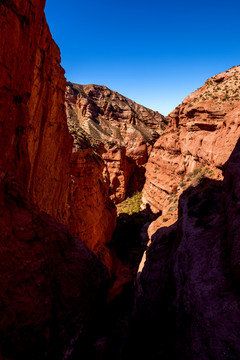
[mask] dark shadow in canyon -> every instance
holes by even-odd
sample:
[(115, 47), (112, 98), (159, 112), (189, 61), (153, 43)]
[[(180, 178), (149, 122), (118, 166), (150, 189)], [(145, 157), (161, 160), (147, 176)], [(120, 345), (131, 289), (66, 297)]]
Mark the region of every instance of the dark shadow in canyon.
[[(239, 140), (228, 162), (224, 165), (225, 175), (223, 182), (207, 178), (202, 178), (197, 186), (186, 189), (179, 199), (179, 212), (177, 222), (169, 227), (160, 228), (152, 236), (152, 243), (147, 251), (147, 259), (145, 264), (148, 274), (140, 275), (136, 284), (137, 269), (148, 240), (146, 235), (148, 226), (157, 216), (151, 212), (150, 208), (133, 215), (121, 214), (118, 219), (118, 225), (111, 245), (117, 256), (123, 264), (130, 264), (132, 268), (132, 277), (122, 285), (120, 293), (106, 305), (94, 330), (93, 340), (88, 347), (88, 351), (84, 357), (82, 351), (75, 352), (76, 356), (70, 360), (78, 359), (81, 353), (83, 359), (110, 360), (148, 359), (153, 360), (157, 359), (172, 360), (192, 359), (193, 355), (191, 345), (194, 334), (190, 331), (197, 317), (203, 342), (202, 347), (210, 359), (212, 351), (209, 341), (209, 333), (205, 335), (204, 326), (201, 322), (201, 318), (207, 311), (208, 303), (195, 303), (194, 299), (188, 298), (193, 301), (191, 313), (186, 312), (186, 308), (183, 298), (179, 297), (179, 292), (186, 290), (188, 279), (188, 272), (178, 274), (175, 269), (176, 259), (182, 256), (179, 250), (186, 230), (181, 222), (191, 221), (196, 241), (204, 242), (208, 253), (218, 257), (220, 272), (225, 280), (223, 288), (219, 291), (220, 297), (229, 294), (239, 297), (239, 267), (232, 268), (232, 257), (237, 257), (240, 251), (238, 246), (234, 248), (234, 240), (229, 234), (229, 227), (226, 216), (227, 207), (235, 207), (226, 200), (226, 196), (230, 197), (233, 203), (238, 201), (238, 194), (233, 190), (236, 186), (232, 168), (240, 162), (239, 148)], [(200, 239), (198, 233), (200, 228), (202, 234), (213, 231), (216, 236)], [(219, 252), (214, 255), (215, 241), (219, 241)], [(203, 252), (202, 258), (208, 271), (208, 263)], [(183, 202), (187, 208), (187, 212), (183, 213)], [(189, 256), (193, 245), (189, 244)], [(234, 353), (230, 358), (236, 360)], [(209, 302), (216, 300), (210, 297)], [(226, 339), (230, 336), (226, 331)], [(139, 294), (139, 285), (142, 290)]]
[[(126, 193), (126, 197), (130, 197), (136, 192), (141, 192), (143, 188), (146, 181), (145, 175), (146, 171), (146, 168), (142, 166), (136, 166), (134, 162), (132, 161), (135, 167), (133, 172), (130, 177), (129, 180)], [(129, 164), (131, 160), (130, 158), (129, 158), (128, 159)]]
[(145, 209), (131, 215), (123, 213), (119, 214), (117, 221), (117, 226), (110, 245), (109, 246), (113, 255), (113, 270), (114, 274), (111, 279), (108, 301), (103, 310), (96, 320), (94, 329), (89, 329), (89, 333), (92, 334), (91, 339), (86, 339), (77, 345), (69, 360), (86, 359), (120, 359), (120, 350), (125, 338), (130, 316), (134, 307), (134, 301), (135, 283), (138, 267), (146, 247), (148, 241), (147, 230), (152, 221), (162, 214), (160, 213), (154, 214), (151, 210), (149, 204)]
[[(177, 274), (174, 269), (177, 257), (182, 253), (178, 249), (183, 237), (187, 235), (182, 224), (183, 218), (186, 222), (186, 216), (193, 221), (196, 238), (199, 228), (204, 234), (213, 231), (215, 235), (209, 241), (207, 236), (197, 240), (202, 240), (212, 257), (218, 257), (215, 267), (220, 266), (220, 271), (224, 280), (224, 285), (219, 291), (219, 300), (221, 308), (221, 298), (231, 294), (239, 297), (239, 288), (240, 276), (239, 268), (232, 267), (233, 257), (239, 258), (240, 248), (238, 244), (234, 249), (234, 238), (229, 229), (230, 221), (234, 220), (228, 218), (229, 206), (234, 209), (234, 202), (237, 202), (239, 197), (233, 189), (237, 187), (234, 178), (234, 167), (239, 167), (240, 159), (240, 140), (229, 159), (223, 167), (225, 177), (223, 181), (219, 181), (207, 178), (203, 178), (197, 186), (186, 189), (179, 199), (179, 214), (177, 222), (168, 228), (159, 228), (152, 237), (152, 243), (147, 252), (147, 265), (149, 273), (140, 278), (143, 296), (138, 297), (137, 304), (133, 316), (129, 320), (127, 331), (119, 359), (126, 360), (136, 358), (146, 358), (150, 360), (161, 359), (168, 360), (193, 359), (192, 338), (199, 336), (202, 341), (202, 346), (208, 358), (213, 358), (211, 354), (214, 353), (211, 343), (211, 331), (213, 339), (219, 329), (211, 328), (210, 333), (205, 335), (204, 322), (200, 320), (208, 313), (208, 303), (195, 303), (193, 299), (189, 298), (188, 302), (192, 302), (192, 313), (188, 313), (183, 298), (179, 297), (179, 293), (186, 291), (189, 273)], [(227, 359), (239, 359), (237, 353), (238, 345), (235, 349), (230, 347), (232, 340), (226, 326), (223, 348), (229, 353)], [(191, 330), (195, 321), (199, 322), (199, 335), (194, 334)], [(181, 201), (187, 202), (187, 214), (182, 212)], [(219, 240), (219, 253), (214, 253), (214, 243)], [(220, 323), (225, 320), (220, 315), (215, 315)], [(206, 259), (205, 265), (206, 271), (210, 270)], [(218, 300), (209, 297), (209, 303), (213, 302)], [(214, 286), (206, 282), (205, 287)], [(193, 244), (188, 246), (197, 246)]]

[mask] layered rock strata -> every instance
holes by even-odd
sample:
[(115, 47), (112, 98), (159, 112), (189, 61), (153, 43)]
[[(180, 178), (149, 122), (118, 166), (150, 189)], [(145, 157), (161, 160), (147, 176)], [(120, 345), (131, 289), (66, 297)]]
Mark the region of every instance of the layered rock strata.
[(69, 130), (74, 140), (73, 150), (71, 158), (71, 164), (70, 168), (71, 180), (69, 188), (68, 207), (66, 214), (67, 223), (71, 233), (84, 241), (84, 242), (107, 266), (110, 271), (112, 267), (112, 259), (108, 245), (111, 241), (112, 235), (116, 226), (116, 209), (109, 197), (109, 175), (105, 164), (102, 158), (94, 150), (89, 141), (85, 132), (80, 128), (76, 130)]
[[(87, 158), (92, 156), (93, 151), (87, 142), (88, 154), (79, 148), (72, 153), (72, 139), (68, 131), (64, 103), (66, 83), (63, 70), (60, 65), (60, 52), (51, 35), (43, 13), (44, 1), (24, 4), (20, 1), (1, 3), (1, 41), (0, 45), (3, 50), (0, 56), (1, 83), (0, 88), (0, 101), (1, 127), (0, 131), (1, 155), (0, 163), (4, 168), (11, 169), (17, 176), (18, 181), (24, 184), (36, 205), (68, 226), (71, 232), (87, 243), (90, 248), (94, 250), (109, 241), (114, 229), (116, 217), (113, 207), (110, 203), (108, 191), (108, 181), (102, 173), (103, 167), (100, 161), (88, 161)], [(82, 177), (80, 182), (77, 174), (83, 172), (86, 180)], [(78, 186), (83, 186), (85, 190), (79, 190)], [(83, 161), (87, 165), (84, 170)], [(78, 161), (75, 154), (79, 156)]]
[(239, 234), (240, 228), (239, 205), (239, 185), (240, 145), (238, 141), (232, 154), (226, 164), (223, 182), (212, 179), (204, 179), (195, 187), (190, 187), (181, 195), (178, 209), (179, 217), (178, 221), (169, 227), (163, 227), (157, 230), (152, 236), (152, 241), (147, 253), (145, 265), (139, 278), (138, 294), (136, 303), (135, 334), (131, 339), (128, 351), (138, 350), (137, 354), (145, 355), (152, 359), (157, 357), (167, 359), (238, 359), (240, 355), (239, 337), (240, 329), (239, 323), (240, 317), (239, 305), (240, 297), (238, 288), (239, 280)]
[(16, 0), (0, 2), (0, 46), (1, 50), (0, 57), (0, 70), (1, 74), (0, 85), (0, 150), (1, 156), (0, 163), (2, 167), (13, 170), (19, 180), (29, 190), (34, 201), (42, 210), (63, 221), (63, 214), (66, 204), (69, 180), (69, 169), (72, 145), (72, 141), (67, 128), (64, 106), (65, 79), (63, 70), (60, 65), (60, 53), (58, 48), (51, 36), (43, 12), (45, 1), (41, 0), (27, 1)]
[(66, 93), (66, 105), (69, 128), (79, 125), (87, 132), (93, 144), (106, 163), (110, 176), (110, 185), (111, 197), (116, 203), (122, 201), (125, 197), (127, 191), (132, 193), (142, 188), (145, 180), (144, 176), (146, 163), (153, 144), (166, 127), (166, 123), (164, 117), (158, 113), (146, 108), (111, 90), (104, 86), (92, 85), (79, 85), (68, 82)]
[[(69, 210), (68, 202), (74, 192), (71, 181), (70, 172), (73, 142), (68, 130), (64, 105), (65, 81), (64, 72), (60, 65), (60, 53), (50, 34), (44, 15), (45, 0), (7, 0), (0, 3), (0, 136), (0, 260), (1, 266), (0, 289), (0, 328), (1, 332), (0, 351), (0, 359), (68, 359), (76, 342), (87, 339), (95, 313), (106, 296), (108, 281), (107, 269), (80, 240), (70, 235), (66, 227), (59, 223), (56, 219), (67, 223), (72, 210)], [(105, 209), (100, 196), (95, 206), (101, 210), (103, 218)], [(81, 218), (82, 240), (88, 231), (83, 231), (84, 226), (88, 229), (87, 221)], [(100, 163), (96, 171), (97, 176), (104, 166)], [(81, 193), (81, 200), (84, 208), (86, 204), (82, 200), (85, 195)], [(104, 234), (104, 226), (98, 230), (100, 234)], [(91, 234), (94, 240), (95, 229)], [(103, 190), (100, 185), (96, 190)], [(85, 242), (91, 242), (88, 237)], [(103, 178), (99, 174), (99, 181)], [(85, 196), (89, 197), (89, 190)], [(75, 202), (79, 204), (76, 197)]]
[(86, 246), (78, 239), (71, 236), (67, 228), (45, 213), (41, 212), (28, 198), (24, 189), (16, 181), (15, 177), (0, 169), (0, 257), (1, 261), (0, 294), (0, 329), (1, 333), (0, 348), (0, 357), (5, 360), (22, 358), (31, 360), (56, 359), (68, 359), (77, 343), (89, 338), (89, 328), (106, 297), (108, 282), (107, 270)]
[[(135, 314), (130, 340), (126, 349), (127, 356), (132, 355), (137, 347), (139, 352), (134, 356), (147, 356), (152, 359), (159, 357), (166, 359), (238, 359), (240, 355), (239, 338), (239, 294), (238, 290), (239, 264), (239, 233), (240, 219), (238, 209), (239, 197), (238, 193), (239, 183), (240, 146), (239, 141), (240, 129), (239, 75), (240, 67), (234, 67), (228, 71), (212, 78), (202, 87), (185, 99), (177, 109), (169, 115), (170, 125), (165, 133), (155, 144), (147, 166), (147, 180), (143, 192), (144, 202), (156, 212), (162, 210), (162, 215), (150, 225), (148, 231), (150, 239), (149, 247), (139, 267)], [(217, 99), (212, 97), (216, 91), (220, 95)]]
[(146, 182), (143, 191), (143, 203), (149, 205), (154, 212), (162, 211), (162, 216), (152, 228), (152, 233), (160, 226), (169, 225), (177, 219), (177, 201), (182, 192), (191, 184), (196, 184), (203, 177), (208, 177), (216, 179), (222, 179), (222, 167), (229, 157), (240, 135), (239, 107), (240, 67), (235, 67), (227, 71), (213, 77), (207, 81), (205, 85), (190, 95), (168, 116), (169, 126), (162, 136), (156, 142), (150, 156), (146, 169)]

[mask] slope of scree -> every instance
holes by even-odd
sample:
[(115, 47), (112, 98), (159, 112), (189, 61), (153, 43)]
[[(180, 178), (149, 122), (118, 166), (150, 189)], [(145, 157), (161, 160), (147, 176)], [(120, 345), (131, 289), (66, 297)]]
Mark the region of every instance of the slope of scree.
[(110, 176), (110, 190), (111, 198), (117, 203), (122, 201), (125, 197), (127, 192), (131, 194), (141, 189), (145, 181), (145, 165), (153, 144), (166, 127), (166, 121), (164, 117), (157, 112), (153, 111), (135, 103), (135, 102), (111, 90), (104, 86), (94, 85), (79, 85), (68, 82), (66, 90), (66, 104), (68, 124), (70, 131), (78, 131), (80, 127), (86, 131), (88, 137), (98, 153), (102, 156), (107, 166)]

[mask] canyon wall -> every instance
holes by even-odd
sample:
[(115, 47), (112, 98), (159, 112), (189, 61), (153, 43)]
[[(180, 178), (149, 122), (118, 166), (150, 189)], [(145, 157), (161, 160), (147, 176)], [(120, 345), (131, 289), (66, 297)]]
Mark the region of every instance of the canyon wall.
[(67, 224), (71, 233), (83, 240), (86, 245), (95, 253), (108, 268), (111, 273), (112, 259), (108, 245), (111, 241), (112, 235), (116, 226), (116, 209), (109, 197), (109, 175), (105, 164), (103, 160), (94, 150), (85, 133), (82, 129), (78, 128), (78, 130), (69, 129), (74, 140), (71, 160), (70, 171), (71, 179), (69, 188), (68, 205), (65, 216)]
[(1, 168), (0, 173), (0, 264), (1, 269), (0, 286), (0, 358), (4, 360), (24, 358), (29, 360), (58, 359), (68, 359), (77, 343), (88, 341), (91, 333), (91, 327), (96, 325), (96, 318), (107, 295), (108, 283), (108, 277), (107, 270), (86, 246), (78, 239), (71, 236), (66, 227), (45, 213), (40, 211), (29, 199), (24, 188), (17, 183), (15, 175), (11, 175)]
[(178, 221), (169, 227), (161, 227), (151, 236), (151, 244), (147, 252), (145, 265), (139, 278), (138, 294), (136, 304), (135, 337), (131, 339), (131, 351), (138, 349), (141, 355), (146, 354), (149, 358), (162, 357), (166, 359), (239, 359), (240, 354), (239, 337), (240, 328), (239, 323), (240, 318), (239, 303), (240, 298), (239, 289), (239, 232), (240, 228), (239, 205), (239, 183), (240, 145), (238, 141), (232, 154), (226, 164), (225, 176), (223, 182), (212, 179), (204, 179), (195, 187), (190, 187), (181, 195), (178, 209), (179, 217)]
[(92, 144), (105, 161), (110, 175), (110, 194), (112, 199), (117, 203), (122, 201), (125, 197), (127, 192), (130, 193), (141, 190), (145, 181), (145, 165), (149, 156), (153, 144), (166, 127), (166, 121), (162, 115), (156, 112), (137, 104), (133, 101), (111, 90), (104, 86), (94, 85), (79, 85), (68, 82), (66, 93), (66, 105), (69, 128), (75, 128), (79, 126), (85, 130)]
[(192, 184), (196, 185), (203, 176), (218, 180), (222, 179), (222, 168), (233, 150), (240, 135), (239, 116), (239, 105), (240, 67), (235, 67), (225, 72), (217, 75), (206, 81), (205, 85), (187, 97), (168, 117), (169, 126), (155, 144), (146, 167), (146, 182), (143, 191), (143, 201), (144, 205), (148, 204), (154, 212), (162, 211), (162, 216), (155, 227), (152, 224), (152, 231), (162, 225), (169, 225), (177, 219), (177, 200), (184, 190)]
[[(204, 86), (188, 97), (184, 101), (169, 117), (172, 122), (165, 134), (156, 142), (147, 167), (147, 181), (144, 191), (145, 202), (158, 211), (163, 209), (163, 214), (149, 226), (150, 243), (139, 269), (135, 308), (129, 340), (125, 348), (127, 356), (145, 356), (149, 358), (182, 359), (240, 359), (239, 335), (240, 331), (239, 321), (240, 317), (239, 304), (239, 230), (240, 225), (239, 208), (239, 180), (240, 150), (239, 137), (240, 133), (239, 72), (239, 67), (235, 67), (208, 80)], [(218, 92), (218, 98), (212, 98), (214, 92)], [(170, 210), (170, 206), (176, 208), (176, 215), (172, 216), (175, 209)]]
[[(1, 155), (0, 164), (5, 168), (11, 169), (16, 175), (19, 182), (23, 184), (30, 193), (33, 201), (41, 210), (45, 211), (69, 227), (70, 232), (79, 237), (93, 250), (99, 253), (98, 248), (110, 241), (116, 222), (116, 213), (109, 200), (108, 187), (108, 182), (102, 173), (104, 166), (89, 154), (93, 152), (89, 143), (85, 144), (81, 141), (83, 152), (78, 145), (78, 151), (72, 151), (73, 138), (69, 135), (64, 104), (66, 84), (63, 70), (60, 65), (60, 52), (51, 35), (43, 13), (44, 1), (32, 3), (18, 1), (1, 4), (1, 48), (6, 50), (0, 54), (1, 83), (0, 90), (1, 112), (1, 127), (0, 131)], [(81, 171), (86, 178), (80, 177), (75, 174)], [(86, 146), (89, 150), (85, 160)], [(13, 29), (9, 32), (9, 23)], [(88, 172), (91, 166), (93, 171)], [(75, 154), (79, 156), (78, 161)]]
[[(67, 224), (70, 216), (78, 216), (69, 207), (69, 199), (73, 202), (75, 207), (85, 207), (90, 191), (81, 194), (81, 198), (74, 197), (76, 179), (85, 172), (72, 165), (72, 145), (73, 141), (68, 131), (64, 105), (65, 83), (64, 72), (60, 65), (60, 53), (50, 34), (44, 15), (45, 0), (5, 0), (0, 3), (0, 151), (0, 260), (1, 266), (0, 289), (0, 329), (1, 333), (0, 348), (0, 359), (69, 359), (76, 342), (85, 344), (91, 332), (92, 322), (106, 296), (108, 281), (107, 269), (80, 240), (70, 235), (66, 227), (56, 220)], [(81, 217), (81, 240), (89, 232), (86, 242), (90, 242), (90, 237), (97, 233), (97, 227), (92, 232), (87, 230), (89, 226)], [(94, 170), (95, 162), (92, 166), (91, 174), (96, 175), (96, 183), (102, 180), (103, 163), (97, 159), (98, 167)], [(103, 219), (105, 208), (101, 196), (108, 201), (103, 193), (96, 201)], [(103, 224), (98, 233), (102, 234), (106, 231)], [(99, 185), (95, 192), (107, 187)], [(82, 148), (81, 157), (88, 156)], [(114, 225), (114, 208), (111, 216)], [(71, 177), (70, 168), (74, 174), (75, 178)], [(89, 187), (95, 185), (89, 181)], [(92, 149), (88, 152), (93, 157)], [(89, 216), (86, 210), (84, 217)], [(77, 189), (77, 197), (81, 190)]]
[(43, 12), (45, 1), (8, 1), (1, 2), (0, 23), (0, 46), (2, 50), (0, 54), (0, 69), (1, 73), (0, 86), (0, 110), (1, 118), (0, 138), (1, 166), (12, 170), (16, 175), (18, 180), (25, 185), (30, 192), (35, 203), (42, 209), (62, 221), (67, 199), (69, 178), (69, 168), (72, 145), (72, 141), (67, 128), (64, 106), (64, 95), (66, 82), (64, 76), (64, 71), (60, 65), (60, 53), (50, 34)]

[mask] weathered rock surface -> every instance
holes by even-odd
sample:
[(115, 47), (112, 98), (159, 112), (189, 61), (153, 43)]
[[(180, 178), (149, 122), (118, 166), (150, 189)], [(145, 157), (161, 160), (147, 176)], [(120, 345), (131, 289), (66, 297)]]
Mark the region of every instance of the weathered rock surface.
[(45, 0), (23, 1), (19, 0), (9, 1), (0, 2), (0, 70), (1, 74), (0, 83), (0, 165), (11, 170), (16, 174), (18, 180), (23, 183), (30, 192), (34, 201), (42, 209), (62, 221), (68, 193), (69, 171), (72, 141), (67, 128), (64, 106), (65, 79), (63, 70), (60, 65), (60, 53), (50, 34), (43, 11)]
[(67, 223), (71, 233), (83, 240), (86, 245), (97, 255), (108, 268), (111, 272), (112, 260), (108, 245), (109, 244), (116, 225), (116, 209), (109, 197), (109, 175), (104, 162), (100, 156), (95, 152), (85, 133), (82, 129), (78, 128), (78, 131), (70, 130), (74, 140), (74, 145), (71, 160), (70, 172), (71, 176), (71, 180), (69, 189), (68, 204), (68, 209), (65, 216)]
[(163, 135), (159, 138), (155, 144), (146, 167), (146, 182), (143, 191), (143, 202), (151, 207), (154, 212), (162, 210), (162, 217), (157, 220), (157, 224), (152, 225), (149, 230), (153, 234), (157, 228), (173, 223), (177, 217), (177, 201), (183, 190), (191, 184), (196, 184), (204, 176), (222, 180), (222, 168), (233, 150), (240, 135), (240, 107), (239, 103), (240, 67), (235, 67), (226, 72), (215, 76), (207, 81), (205, 85), (186, 98), (178, 108), (168, 116), (169, 126)]
[(69, 234), (67, 228), (45, 213), (39, 211), (25, 195), (25, 190), (16, 181), (15, 177), (0, 169), (0, 257), (1, 261), (0, 292), (0, 329), (1, 333), (0, 348), (1, 359), (68, 359), (77, 341), (81, 341), (87, 335), (86, 331), (106, 296), (108, 280), (107, 270), (83, 243)]
[[(240, 129), (240, 104), (237, 97), (240, 77), (238, 66), (207, 81), (205, 85), (184, 100), (175, 113), (169, 115), (173, 120), (165, 134), (156, 142), (148, 163), (146, 173), (147, 179), (143, 194), (146, 204), (156, 211), (162, 210), (163, 214), (151, 224), (148, 230), (150, 240), (149, 247), (143, 258), (139, 268), (135, 315), (129, 343), (126, 347), (126, 358), (131, 355), (147, 357), (151, 359), (157, 358), (186, 360), (219, 359), (239, 359), (240, 355), (239, 337), (240, 331), (239, 321), (240, 317), (239, 304), (240, 297), (238, 289), (239, 277), (239, 232), (240, 228), (239, 201)], [(204, 100), (205, 92), (212, 92), (216, 87), (222, 89), (221, 96), (228, 88), (228, 93), (224, 95), (224, 106), (220, 106), (222, 100), (210, 99)], [(205, 108), (195, 112), (190, 116), (187, 110), (189, 102), (197, 98), (192, 106), (199, 110), (197, 103), (202, 102)], [(214, 112), (218, 105), (222, 113), (221, 117), (214, 118)], [(202, 113), (208, 114), (205, 120), (199, 119)]]
[[(87, 145), (89, 149), (72, 153), (72, 139), (68, 131), (64, 105), (66, 82), (63, 70), (60, 65), (60, 52), (52, 38), (46, 22), (43, 10), (45, 1), (38, 1), (30, 2), (23, 5), (23, 1), (1, 3), (1, 36), (0, 45), (3, 50), (0, 55), (1, 84), (0, 89), (0, 110), (1, 118), (0, 139), (0, 164), (5, 168), (11, 169), (17, 176), (18, 181), (24, 184), (26, 188), (30, 193), (33, 200), (39, 207), (62, 222), (92, 249), (97, 252), (96, 248), (109, 241), (113, 232), (116, 220), (115, 212), (109, 200), (108, 187), (108, 179), (102, 174), (103, 164), (92, 156), (93, 150)], [(70, 179), (70, 166), (73, 173)], [(78, 153), (79, 159), (75, 158)], [(79, 166), (77, 170), (77, 161)]]
[[(86, 343), (93, 319), (106, 294), (108, 282), (107, 269), (80, 240), (70, 235), (67, 228), (45, 213), (47, 213), (66, 223), (71, 212), (67, 203), (75, 191), (70, 183), (70, 170), (72, 151), (72, 139), (68, 131), (64, 105), (65, 83), (64, 72), (60, 65), (60, 53), (50, 34), (44, 15), (45, 0), (5, 0), (0, 3), (0, 160), (0, 260), (1, 267), (0, 286), (0, 359), (9, 360), (22, 358), (27, 359), (68, 359), (76, 342)], [(96, 175), (103, 166), (101, 162), (96, 171), (92, 170), (91, 174)], [(105, 232), (105, 222), (98, 230), (101, 235)], [(80, 194), (83, 208), (86, 204), (82, 200), (89, 192)], [(95, 206), (104, 213), (103, 204), (96, 203)], [(105, 190), (105, 185), (96, 185), (96, 190)], [(87, 221), (83, 222), (81, 232), (86, 227)], [(75, 209), (79, 204), (76, 198)], [(100, 194), (98, 201), (103, 201)], [(98, 233), (96, 228), (92, 234)], [(86, 234), (82, 234), (83, 241)], [(95, 186), (94, 181), (90, 185)]]
[[(153, 144), (162, 132), (166, 125), (164, 117), (158, 113), (146, 108), (111, 90), (104, 86), (92, 85), (79, 85), (68, 82), (66, 93), (66, 105), (69, 128), (79, 125), (88, 133), (97, 150), (106, 162), (110, 176), (111, 190), (111, 197), (116, 203), (122, 201), (125, 197), (127, 191), (132, 192), (136, 191), (142, 188), (145, 180), (144, 174), (145, 170), (144, 164), (146, 163)], [(100, 142), (104, 144), (104, 146), (100, 146)]]
[(159, 356), (165, 359), (239, 359), (240, 355), (239, 337), (240, 331), (240, 317), (239, 304), (240, 296), (238, 288), (239, 280), (239, 252), (240, 244), (239, 233), (240, 227), (239, 204), (239, 184), (240, 147), (239, 140), (226, 166), (224, 182), (211, 179), (203, 179), (200, 184), (185, 191), (180, 198), (178, 222), (169, 227), (163, 227), (155, 232), (152, 236), (152, 241), (147, 253), (145, 265), (139, 279), (139, 290), (137, 302), (136, 333), (135, 345), (141, 344), (138, 349), (142, 355), (148, 354), (148, 358), (153, 359)]

